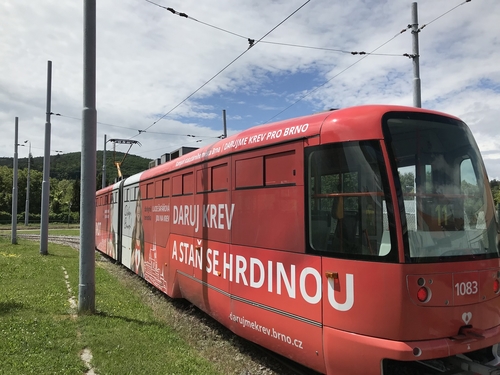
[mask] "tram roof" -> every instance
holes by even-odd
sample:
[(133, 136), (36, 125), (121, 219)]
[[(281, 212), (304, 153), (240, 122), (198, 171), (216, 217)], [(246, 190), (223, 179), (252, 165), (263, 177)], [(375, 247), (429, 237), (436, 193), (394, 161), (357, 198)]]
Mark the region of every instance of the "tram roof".
[(293, 140), (319, 137), (319, 143), (355, 140), (378, 139), (383, 138), (381, 124), (382, 116), (389, 112), (415, 112), (430, 113), (452, 117), (443, 113), (413, 107), (389, 105), (366, 105), (322, 112), (306, 116), (283, 120), (278, 122), (262, 124), (245, 130), (209, 145), (188, 153), (177, 158), (145, 171), (141, 172), (142, 176), (132, 176), (135, 182), (135, 178), (143, 180), (148, 178), (202, 162), (211, 160), (234, 153), (288, 142)]

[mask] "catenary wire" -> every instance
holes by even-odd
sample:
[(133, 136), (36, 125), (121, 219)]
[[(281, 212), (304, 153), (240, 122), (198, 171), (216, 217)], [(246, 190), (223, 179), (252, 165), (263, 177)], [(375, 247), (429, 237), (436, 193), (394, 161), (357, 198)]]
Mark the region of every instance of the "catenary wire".
[[(256, 42), (262, 43), (309, 49), (323, 50), (344, 53), (354, 55), (364, 55), (363, 57), (347, 67), (327, 81), (321, 85), (308, 92), (293, 103), (266, 121), (268, 122), (281, 114), (334, 79), (370, 55), (383, 56), (404, 56), (412, 59), (413, 55), (407, 54), (379, 54), (373, 53), (391, 41), (396, 37), (411, 27), (410, 25), (385, 43), (370, 52), (361, 52), (321, 47), (306, 46), (302, 45), (287, 43), (283, 43), (261, 40), (268, 35), (299, 10), (311, 0), (309, 0), (300, 7), (274, 28)], [(185, 13), (177, 12), (172, 8), (163, 6), (150, 0), (144, 0), (147, 2), (164, 9), (168, 10), (172, 13), (226, 33), (248, 40), (250, 45), (246, 50), (235, 59), (186, 98), (157, 120), (144, 130), (140, 130), (132, 128), (99, 122), (96, 123), (103, 125), (138, 131), (134, 137), (141, 134), (150, 128), (190, 98), (220, 74), (250, 49), (255, 44), (255, 40), (228, 30), (218, 27), (189, 16)], [(466, 0), (435, 18), (426, 24), (422, 25), (418, 30), (419, 31), (461, 6), (472, 0)], [(214, 137), (200, 136), (158, 132), (148, 132), (154, 134), (194, 137), (207, 138), (221, 138), (219, 137)], [(65, 117), (77, 120), (81, 119), (54, 113), (53, 115)]]
[(214, 79), (245, 54), (247, 53), (249, 49), (258, 43), (267, 36), (280, 26), (295, 14), (307, 4), (312, 0), (308, 0), (304, 3), (284, 19), (265, 34), (261, 38), (256, 41), (251, 40), (249, 47), (218, 72), (193, 92), (154, 122), (146, 128), (142, 130), (139, 130), (139, 133), (132, 137), (133, 138), (145, 132), (168, 115), (194, 95)]
[[(394, 39), (401, 34), (405, 32), (413, 26), (408, 24), (408, 26), (390, 39), (372, 51), (356, 61), (344, 69), (322, 84), (303, 95), (297, 100), (275, 115), (267, 120), (266, 123), (270, 121), (278, 116), (308, 96), (315, 92), (340, 75), (370, 55), (390, 42)], [(471, 1), (472, 0), (465, 0), (465, 1), (452, 8), (429, 22), (418, 29), (418, 33), (425, 27), (439, 19), (462, 5)], [(410, 58), (414, 58), (415, 56), (411, 54), (404, 54), (403, 56)]]
[(331, 78), (300, 97), (300, 98), (266, 121), (265, 120), (265, 124), (278, 116), (302, 100), (308, 96), (315, 92), (328, 83), (339, 76), (352, 67), (368, 57), (372, 53), (376, 51), (384, 46), (393, 40), (408, 29), (404, 29), (379, 46), (369, 53), (368, 53), (336, 74)]
[[(147, 132), (150, 134), (168, 135), (173, 136), (183, 136), (195, 138), (212, 138), (216, 139), (221, 137), (206, 136), (204, 135), (182, 134), (177, 133), (155, 132)], [(97, 124), (113, 127), (142, 132), (136, 128), (127, 127), (118, 125), (101, 122), (97, 122)], [(53, 115), (67, 118), (80, 121), (83, 119), (56, 113), (50, 113)]]
[(471, 2), (471, 0), (465, 0), (465, 1), (459, 4), (435, 18), (426, 24), (423, 25), (417, 30), (420, 31), (427, 26), (439, 19), (456, 9), (461, 6), (469, 2)]
[[(208, 23), (201, 21), (182, 12), (178, 12), (172, 8), (163, 6), (159, 4), (149, 0), (144, 0), (147, 2), (169, 11), (174, 14), (182, 17), (199, 23), (204, 25), (215, 29), (238, 37), (247, 40), (250, 46), (254, 45), (255, 39), (251, 38), (231, 31)], [(369, 53), (362, 51), (349, 51), (340, 49), (320, 47), (308, 46), (286, 43), (277, 42), (260, 40), (260, 43), (293, 47), (308, 49), (312, 49), (328, 51), (341, 53), (355, 55), (365, 55)], [(386, 56), (395, 56), (400, 57), (405, 55), (403, 54), (373, 54), (371, 55)]]

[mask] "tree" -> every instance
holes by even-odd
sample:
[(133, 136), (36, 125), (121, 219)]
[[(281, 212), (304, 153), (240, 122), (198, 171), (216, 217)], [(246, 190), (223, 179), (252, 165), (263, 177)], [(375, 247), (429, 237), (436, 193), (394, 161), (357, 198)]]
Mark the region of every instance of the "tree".
[(12, 188), (13, 176), (12, 169), (6, 166), (0, 166), (0, 211), (8, 213), (11, 212), (12, 204)]
[(72, 195), (70, 200), (71, 206), (71, 210), (74, 212), (79, 212), (80, 210), (80, 180), (78, 179), (73, 180)]
[(409, 173), (404, 173), (399, 175), (401, 184), (401, 187), (404, 193), (414, 193), (415, 177), (413, 173), (411, 172), (407, 172)]
[(495, 203), (496, 205), (500, 204), (500, 181), (498, 180), (494, 179), (490, 181), (490, 185)]

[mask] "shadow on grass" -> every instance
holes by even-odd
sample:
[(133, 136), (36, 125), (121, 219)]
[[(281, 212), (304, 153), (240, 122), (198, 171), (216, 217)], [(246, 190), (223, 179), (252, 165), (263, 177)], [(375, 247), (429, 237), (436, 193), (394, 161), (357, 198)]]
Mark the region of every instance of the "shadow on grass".
[(132, 323), (142, 326), (150, 326), (154, 327), (163, 328), (166, 326), (162, 323), (157, 321), (146, 321), (128, 317), (118, 315), (110, 314), (106, 312), (102, 311), (98, 311), (93, 315), (104, 318), (120, 320), (125, 322)]
[(0, 302), (0, 316), (8, 314), (15, 311), (21, 310), (24, 306), (23, 304), (18, 302), (12, 301), (2, 301), (4, 302)]

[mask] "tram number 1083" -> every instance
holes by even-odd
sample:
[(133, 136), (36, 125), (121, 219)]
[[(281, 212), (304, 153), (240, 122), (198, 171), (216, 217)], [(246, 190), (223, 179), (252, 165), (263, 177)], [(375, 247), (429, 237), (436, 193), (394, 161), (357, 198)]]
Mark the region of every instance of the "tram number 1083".
[(455, 285), (456, 295), (459, 296), (470, 295), (477, 294), (478, 292), (478, 282), (476, 281), (470, 281), (468, 282), (464, 282), (456, 283)]

